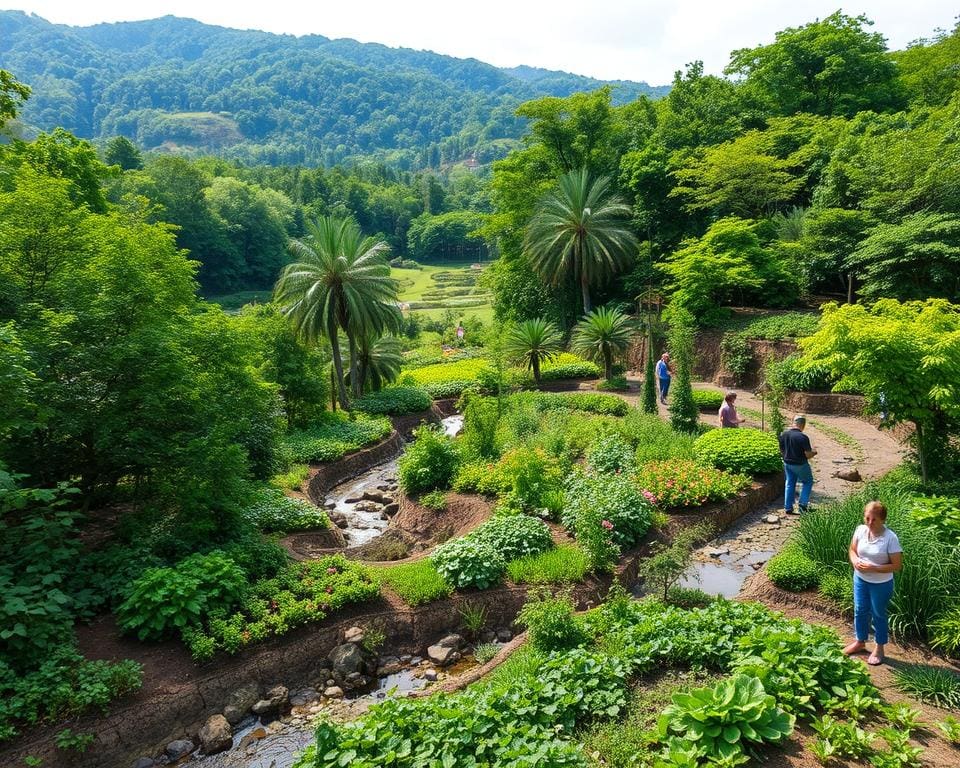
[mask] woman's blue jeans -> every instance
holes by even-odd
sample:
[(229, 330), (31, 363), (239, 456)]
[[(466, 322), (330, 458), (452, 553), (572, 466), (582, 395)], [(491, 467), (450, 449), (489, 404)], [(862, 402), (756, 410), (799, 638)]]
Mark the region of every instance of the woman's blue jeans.
[(809, 462), (801, 465), (784, 463), (785, 479), (784, 510), (793, 510), (796, 493), (796, 484), (801, 483), (799, 502), (800, 509), (805, 509), (808, 505), (814, 479)]
[(867, 642), (872, 620), (876, 644), (884, 644), (888, 642), (888, 605), (892, 597), (894, 589), (894, 580), (878, 583), (872, 583), (864, 580), (855, 572), (854, 577), (854, 618), (856, 639), (860, 642)]

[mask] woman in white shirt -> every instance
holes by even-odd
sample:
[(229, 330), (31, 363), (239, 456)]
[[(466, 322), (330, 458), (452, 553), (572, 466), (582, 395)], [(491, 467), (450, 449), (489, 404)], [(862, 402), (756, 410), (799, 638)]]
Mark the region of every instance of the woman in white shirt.
[(880, 501), (871, 501), (865, 505), (863, 517), (864, 524), (857, 527), (849, 548), (849, 559), (854, 569), (854, 619), (856, 640), (843, 650), (848, 655), (864, 651), (872, 620), (876, 645), (866, 663), (879, 666), (884, 660), (884, 647), (888, 640), (887, 608), (894, 589), (894, 573), (899, 572), (902, 566), (902, 551), (897, 535), (885, 526), (887, 515), (886, 507)]

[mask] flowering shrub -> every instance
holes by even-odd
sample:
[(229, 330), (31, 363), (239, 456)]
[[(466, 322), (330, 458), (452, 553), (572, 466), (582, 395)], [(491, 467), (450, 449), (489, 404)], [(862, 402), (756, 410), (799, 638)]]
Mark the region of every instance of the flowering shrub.
[(474, 587), (481, 589), (488, 588), (500, 580), (506, 568), (506, 562), (500, 553), (487, 543), (470, 537), (462, 537), (443, 544), (434, 551), (431, 560), (436, 569), (445, 580), (458, 589)]
[(388, 418), (380, 417), (369, 417), (361, 414), (351, 419), (343, 412), (325, 414), (305, 429), (292, 431), (283, 440), (284, 445), (289, 453), (291, 461), (301, 463), (334, 461), (370, 443), (381, 440), (391, 433), (392, 426)]
[(747, 476), (739, 474), (732, 474), (688, 460), (657, 461), (648, 463), (639, 468), (635, 475), (637, 485), (652, 495), (663, 508), (692, 507), (715, 501), (720, 501), (735, 495), (739, 491), (749, 486), (751, 482)]
[(256, 582), (235, 613), (215, 612), (208, 616), (208, 629), (194, 628), (184, 632), (183, 637), (197, 662), (208, 660), (217, 649), (233, 654), (250, 644), (284, 634), (296, 627), (312, 621), (318, 621), (345, 605), (371, 599), (379, 594), (379, 584), (362, 564), (349, 561), (341, 555), (334, 555), (314, 561), (290, 564), (274, 577)]
[(621, 546), (631, 546), (643, 536), (650, 526), (653, 509), (653, 505), (625, 474), (615, 475), (596, 475), (576, 470), (567, 481), (564, 506), (561, 516), (563, 524), (576, 534), (583, 527), (578, 525), (578, 520), (582, 517), (600, 522), (607, 521), (613, 526), (610, 535), (612, 542)]
[(491, 547), (508, 561), (529, 555), (537, 554), (551, 547), (553, 543), (549, 527), (540, 520), (525, 514), (505, 514), (494, 516), (470, 533), (467, 537)]
[(781, 469), (782, 463), (776, 436), (756, 429), (746, 428), (718, 429), (712, 430), (697, 438), (694, 444), (694, 452), (697, 459), (720, 469), (752, 475), (774, 472)]

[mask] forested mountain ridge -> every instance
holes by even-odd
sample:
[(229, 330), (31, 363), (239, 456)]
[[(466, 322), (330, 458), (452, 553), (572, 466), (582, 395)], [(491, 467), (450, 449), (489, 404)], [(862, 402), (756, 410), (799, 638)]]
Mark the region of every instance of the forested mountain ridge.
[[(21, 117), (27, 126), (47, 130), (60, 125), (78, 136), (93, 139), (122, 134), (146, 148), (161, 147), (215, 151), (247, 162), (333, 164), (361, 155), (375, 156), (405, 169), (436, 167), (473, 156), (482, 163), (505, 155), (523, 133), (527, 122), (513, 113), (522, 101), (546, 95), (564, 96), (601, 87), (605, 83), (586, 77), (528, 67), (501, 69), (476, 60), (313, 35), (299, 37), (217, 27), (178, 17), (80, 27), (57, 25), (19, 11), (1, 11), (0, 16), (0, 64), (34, 89)], [(660, 96), (670, 88), (618, 80), (612, 84), (614, 102), (625, 103), (641, 95)]]

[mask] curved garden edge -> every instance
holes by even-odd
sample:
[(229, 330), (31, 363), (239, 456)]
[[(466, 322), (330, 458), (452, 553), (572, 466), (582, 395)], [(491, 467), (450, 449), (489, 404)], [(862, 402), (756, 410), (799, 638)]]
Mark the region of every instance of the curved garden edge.
[[(42, 757), (45, 768), (121, 768), (141, 755), (160, 751), (170, 740), (186, 736), (194, 737), (207, 717), (222, 710), (230, 693), (245, 683), (255, 681), (264, 689), (277, 683), (293, 687), (303, 684), (342, 640), (344, 631), (354, 625), (379, 625), (385, 633), (385, 645), (398, 653), (419, 653), (440, 634), (461, 624), (460, 608), (467, 602), (487, 608), (489, 622), (509, 626), (528, 597), (526, 586), (506, 585), (492, 589), (456, 594), (450, 598), (415, 608), (401, 607), (384, 598), (347, 608), (328, 624), (301, 627), (287, 635), (266, 642), (233, 657), (218, 657), (216, 668), (192, 666), (184, 646), (171, 642), (164, 651), (182, 672), (172, 680), (146, 674), (144, 689), (120, 702), (105, 716), (90, 714), (68, 724), (75, 731), (93, 732), (96, 740), (83, 755), (58, 751), (53, 744), (54, 734), (65, 726), (61, 723), (35, 728), (17, 741), (0, 747), (0, 764), (19, 765), (28, 756)], [(699, 513), (671, 515), (671, 530), (710, 516), (721, 530), (754, 508), (782, 492), (782, 473), (763, 477), (730, 501), (703, 507)], [(611, 577), (592, 577), (574, 588), (574, 598), (581, 609), (597, 604), (606, 593)], [(635, 582), (642, 548), (625, 554), (615, 576), (627, 585)], [(366, 453), (365, 461), (372, 461), (373, 451), (383, 447), (392, 438), (346, 459)]]

